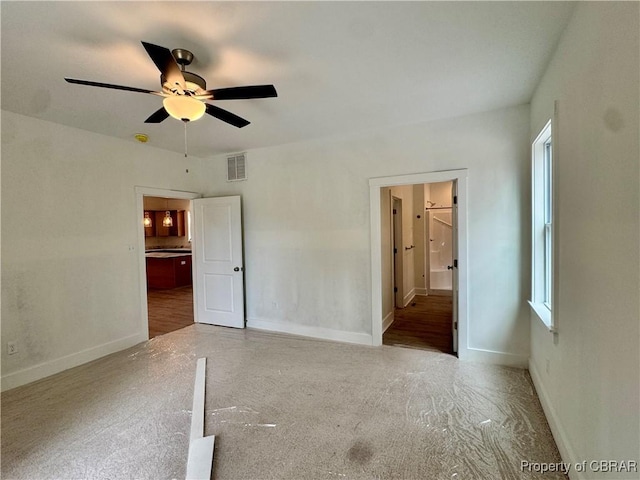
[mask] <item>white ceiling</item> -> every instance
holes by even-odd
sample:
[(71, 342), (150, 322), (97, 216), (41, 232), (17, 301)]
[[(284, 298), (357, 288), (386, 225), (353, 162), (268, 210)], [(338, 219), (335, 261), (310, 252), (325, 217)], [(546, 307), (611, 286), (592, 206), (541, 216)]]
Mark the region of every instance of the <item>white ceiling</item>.
[(253, 122), (241, 130), (208, 116), (188, 126), (189, 154), (205, 157), (217, 154), (475, 113), (528, 102), (572, 12), (572, 2), (528, 2), (1, 2), (1, 109), (132, 141), (134, 133), (147, 132), (150, 144), (168, 150), (184, 152), (183, 124), (171, 118), (160, 124), (144, 124), (144, 120), (162, 105), (159, 96), (67, 84), (63, 76), (154, 90), (160, 89), (159, 72), (141, 45), (141, 40), (167, 47), (190, 49), (197, 58), (188, 69), (206, 78), (208, 88), (271, 83), (277, 87), (279, 98), (213, 102)]

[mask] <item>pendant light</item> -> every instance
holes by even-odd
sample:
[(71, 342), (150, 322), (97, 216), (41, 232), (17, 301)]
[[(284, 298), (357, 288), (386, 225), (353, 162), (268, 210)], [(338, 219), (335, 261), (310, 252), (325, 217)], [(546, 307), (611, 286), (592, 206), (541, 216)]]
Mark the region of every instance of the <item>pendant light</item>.
[(162, 223), (163, 227), (172, 227), (173, 225), (173, 221), (171, 216), (170, 211), (167, 210), (165, 213), (165, 217), (163, 219)]
[(173, 226), (173, 222), (169, 208), (168, 202), (167, 198), (166, 201), (167, 209), (165, 213), (165, 217), (163, 218), (162, 223), (163, 227), (171, 227)]
[(150, 217), (149, 212), (144, 211), (146, 212), (144, 212), (143, 226), (146, 228), (152, 227), (152, 220)]

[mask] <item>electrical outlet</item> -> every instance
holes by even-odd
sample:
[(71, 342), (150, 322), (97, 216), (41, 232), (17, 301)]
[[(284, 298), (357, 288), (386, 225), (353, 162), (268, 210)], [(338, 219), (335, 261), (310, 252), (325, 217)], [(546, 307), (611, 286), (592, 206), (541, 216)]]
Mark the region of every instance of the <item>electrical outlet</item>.
[(12, 355), (17, 353), (18, 351), (17, 342), (13, 341), (11, 341), (7, 343), (7, 345), (8, 355)]

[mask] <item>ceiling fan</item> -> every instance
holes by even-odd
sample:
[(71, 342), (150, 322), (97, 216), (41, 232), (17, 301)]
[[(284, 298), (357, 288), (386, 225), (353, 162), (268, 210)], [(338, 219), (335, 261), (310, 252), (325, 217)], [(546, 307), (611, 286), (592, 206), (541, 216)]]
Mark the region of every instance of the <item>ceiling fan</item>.
[(186, 123), (201, 118), (205, 113), (241, 129), (250, 122), (226, 110), (205, 102), (207, 100), (257, 99), (261, 98), (278, 97), (274, 85), (263, 85), (232, 87), (207, 90), (205, 80), (198, 75), (184, 70), (193, 60), (194, 56), (190, 51), (183, 49), (175, 49), (171, 51), (164, 47), (142, 41), (142, 45), (161, 73), (160, 80), (162, 91), (155, 91), (139, 88), (68, 78), (64, 79), (70, 83), (157, 95), (163, 97), (163, 106), (146, 119), (144, 123), (160, 123), (170, 116)]

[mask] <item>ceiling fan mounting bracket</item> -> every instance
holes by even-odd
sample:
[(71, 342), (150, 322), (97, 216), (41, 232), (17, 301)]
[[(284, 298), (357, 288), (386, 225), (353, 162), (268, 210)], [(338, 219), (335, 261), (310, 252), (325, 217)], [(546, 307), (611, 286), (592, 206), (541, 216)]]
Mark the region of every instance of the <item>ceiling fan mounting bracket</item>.
[(193, 53), (185, 49), (178, 48), (172, 50), (172, 54), (177, 62), (182, 68), (183, 71), (186, 66), (190, 65), (193, 61), (194, 57)]

